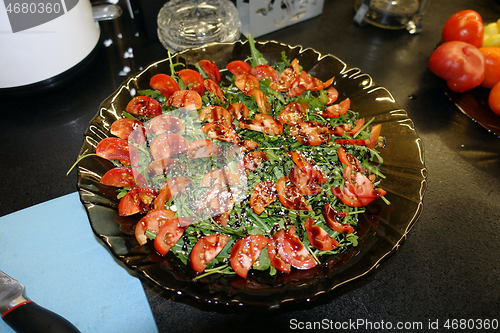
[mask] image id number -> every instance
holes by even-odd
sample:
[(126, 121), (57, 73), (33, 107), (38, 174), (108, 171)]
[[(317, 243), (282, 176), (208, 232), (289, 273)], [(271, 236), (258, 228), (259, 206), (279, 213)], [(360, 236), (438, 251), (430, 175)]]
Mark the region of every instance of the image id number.
[(45, 13), (49, 14), (54, 13), (59, 13), (63, 10), (60, 3), (9, 3), (6, 7), (6, 12), (10, 14), (11, 13), (19, 14), (24, 13)]
[(499, 323), (497, 319), (448, 319), (444, 324), (444, 328), (451, 330), (471, 330), (475, 329), (482, 330), (497, 330), (499, 327)]

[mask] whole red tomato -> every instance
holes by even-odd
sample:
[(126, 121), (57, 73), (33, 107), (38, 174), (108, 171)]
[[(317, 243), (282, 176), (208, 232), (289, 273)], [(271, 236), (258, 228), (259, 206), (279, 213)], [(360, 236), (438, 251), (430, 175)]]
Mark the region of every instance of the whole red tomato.
[(431, 71), (439, 77), (447, 81), (447, 85), (452, 91), (460, 93), (474, 88), (480, 85), (484, 78), (485, 74), (485, 61), (482, 53), (475, 47), (470, 44), (458, 41), (451, 41), (442, 44), (432, 53), (428, 64)]
[(472, 10), (462, 10), (452, 15), (445, 23), (442, 30), (442, 42), (455, 41), (462, 41), (473, 45), (479, 48), (483, 44), (484, 28), (482, 17), (478, 13)]

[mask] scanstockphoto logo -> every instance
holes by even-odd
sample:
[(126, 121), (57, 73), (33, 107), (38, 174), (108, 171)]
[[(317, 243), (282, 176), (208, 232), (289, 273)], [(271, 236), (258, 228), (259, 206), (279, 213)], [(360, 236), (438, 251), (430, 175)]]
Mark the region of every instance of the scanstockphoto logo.
[(3, 0), (10, 23), (11, 27), (13, 33), (19, 32), (38, 26), (53, 20), (67, 13), (77, 5), (79, 0)]

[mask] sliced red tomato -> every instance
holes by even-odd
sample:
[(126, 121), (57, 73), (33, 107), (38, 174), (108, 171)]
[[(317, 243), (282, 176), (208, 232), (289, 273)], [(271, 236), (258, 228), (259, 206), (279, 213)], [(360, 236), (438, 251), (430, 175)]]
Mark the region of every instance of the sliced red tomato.
[(270, 87), (275, 90), (280, 91), (286, 91), (290, 89), (298, 80), (298, 76), (297, 76), (292, 68), (287, 68), (279, 75), (279, 79), (278, 83), (271, 82)]
[(199, 139), (192, 142), (189, 146), (186, 151), (186, 156), (191, 159), (195, 159), (200, 158), (222, 156), (222, 151), (215, 143), (208, 139)]
[(152, 89), (158, 90), (161, 94), (167, 98), (168, 98), (176, 91), (180, 90), (180, 88), (177, 82), (170, 76), (166, 74), (155, 74), (150, 80), (150, 85)]
[(270, 135), (279, 135), (283, 132), (284, 128), (282, 123), (277, 119), (269, 115), (265, 114), (256, 114), (254, 119), (243, 119), (239, 121), (238, 125), (240, 128), (247, 129), (264, 133)]
[(153, 209), (165, 209), (166, 202), (179, 193), (186, 191), (187, 186), (193, 182), (191, 179), (184, 177), (174, 177), (167, 180), (161, 187), (158, 194), (155, 199), (153, 203)]
[(218, 84), (214, 81), (210, 79), (205, 79), (204, 82), (205, 89), (209, 92), (217, 96), (217, 97), (221, 103), (224, 103), (226, 100), (225, 94)]
[(269, 160), (269, 159), (265, 152), (259, 151), (254, 151), (245, 155), (241, 161), (241, 163), (245, 170), (252, 171), (256, 170), (264, 160)]
[(254, 67), (250, 70), (250, 74), (254, 76), (260, 81), (264, 79), (268, 79), (272, 82), (275, 83), (279, 83), (279, 78), (277, 73), (275, 69), (270, 66), (266, 64), (261, 64)]
[(208, 60), (200, 60), (198, 63), (210, 80), (212, 80), (217, 83), (221, 81), (221, 77), (219, 69), (215, 62)]
[(335, 139), (335, 142), (341, 145), (367, 145), (367, 140), (369, 139)]
[(190, 69), (183, 69), (179, 71), (178, 70), (177, 74), (181, 80), (182, 80), (184, 85), (189, 89), (195, 91), (201, 96), (202, 96), (205, 90), (204, 81), (203, 77), (197, 71)]
[(170, 97), (168, 101), (168, 105), (173, 106), (179, 108), (184, 108), (192, 110), (197, 110), (202, 108), (203, 103), (200, 95), (196, 91), (190, 90), (180, 90), (173, 93)]
[(339, 212), (335, 210), (335, 208), (328, 203), (323, 206), (322, 212), (326, 222), (332, 230), (342, 233), (354, 233), (354, 228), (350, 224), (346, 223), (340, 223), (339, 219), (348, 215), (348, 212)]
[(303, 121), (306, 113), (309, 108), (308, 104), (304, 102), (292, 102), (284, 107), (280, 114), (279, 119), (280, 123), (286, 124), (293, 125)]
[(145, 233), (147, 230), (157, 235), (161, 225), (168, 221), (173, 219), (176, 217), (176, 213), (170, 210), (161, 209), (149, 211), (144, 217), (143, 216), (137, 224), (134, 231), (136, 239), (140, 245), (146, 244), (148, 238)]
[(373, 126), (371, 130), (369, 141), (368, 140), (367, 146), (368, 148), (373, 149), (376, 145), (378, 141), (380, 135), (382, 124), (378, 124), (374, 126)]
[(308, 205), (304, 197), (300, 192), (296, 186), (285, 184), (290, 180), (286, 175), (278, 180), (276, 185), (276, 189), (278, 194), (278, 198), (285, 208), (292, 210), (312, 210), (311, 205)]
[(129, 102), (126, 108), (126, 111), (131, 114), (139, 116), (155, 117), (161, 114), (162, 110), (161, 106), (159, 102), (153, 98), (146, 96), (136, 96)]
[(345, 183), (351, 193), (355, 195), (360, 198), (376, 198), (384, 195), (387, 193), (381, 189), (375, 189), (374, 184), (366, 176), (359, 172), (354, 172), (354, 178), (351, 174), (351, 167), (347, 166), (344, 172)]
[(316, 91), (321, 90), (325, 88), (323, 81), (320, 80), (314, 77), (307, 74), (307, 72), (303, 71), (302, 71), (299, 77), (299, 85), (300, 85), (307, 90)]
[(307, 89), (302, 85), (294, 85), (288, 90), (287, 95), (291, 97), (295, 97), (300, 95), (304, 93)]
[(177, 161), (171, 158), (166, 158), (162, 159), (156, 160), (150, 163), (147, 168), (147, 173), (149, 177), (153, 177), (159, 175), (165, 174), (166, 173), (177, 163), (179, 163)]
[(326, 107), (326, 108), (321, 114), (321, 116), (329, 118), (337, 118), (344, 114), (349, 110), (350, 106), (350, 100), (351, 99), (347, 98), (340, 102), (341, 103), (331, 105)]
[(157, 252), (162, 255), (166, 255), (171, 248), (175, 245), (182, 236), (186, 228), (187, 227), (181, 227), (180, 220), (179, 218), (175, 218), (164, 223), (160, 228), (154, 240), (154, 246)]
[(325, 126), (315, 121), (303, 121), (296, 124), (290, 126), (290, 134), (297, 140), (303, 144), (312, 146), (324, 144), (330, 140), (330, 130)]
[(328, 98), (326, 104), (329, 105), (333, 104), (337, 99), (339, 95), (339, 94), (336, 88), (332, 86), (328, 88), (327, 93)]
[(306, 270), (314, 267), (318, 265), (318, 263), (303, 244), (296, 233), (296, 230), (293, 224), (285, 235), (285, 253), (291, 253), (290, 262), (292, 266), (298, 269), (302, 270)]
[(96, 149), (96, 155), (100, 157), (110, 161), (114, 160), (125, 161), (130, 165), (130, 158), (129, 145), (128, 141), (120, 138), (109, 137), (102, 140), (97, 144)]
[(335, 139), (335, 142), (342, 145), (364, 145), (371, 149), (372, 149), (377, 145), (380, 135), (381, 128), (382, 124), (379, 124), (372, 127), (369, 139)]
[(354, 121), (355, 127), (351, 130), (349, 132), (350, 135), (354, 135), (359, 132), (364, 125), (365, 124), (365, 120), (366, 119), (362, 118)]
[(262, 126), (263, 127), (262, 132), (269, 135), (279, 135), (283, 132), (284, 128), (282, 123), (277, 119), (270, 115), (264, 114), (256, 114), (255, 116), (255, 120), (261, 122)]
[(294, 166), (290, 172), (289, 178), (292, 184), (295, 185), (301, 194), (306, 195), (318, 195), (322, 190), (321, 185), (317, 182), (312, 179), (297, 166)]
[(242, 93), (248, 96), (252, 96), (253, 94), (253, 90), (259, 88), (259, 82), (256, 77), (252, 75), (247, 73), (243, 73), (236, 76), (235, 84)]
[(340, 146), (337, 151), (338, 156), (341, 163), (342, 163), (346, 166), (350, 166), (353, 171), (366, 172), (366, 169), (362, 166), (360, 161), (354, 156), (346, 151), (344, 147)]
[(238, 135), (232, 127), (222, 123), (216, 122), (211, 122), (204, 125), (201, 130), (210, 138), (226, 142), (238, 143), (240, 140)]
[(207, 266), (223, 249), (226, 245), (230, 239), (230, 235), (220, 234), (210, 234), (212, 235), (207, 235), (199, 239), (193, 248), (190, 254), (190, 264), (193, 270), (199, 273), (201, 273), (205, 270)]
[(237, 241), (234, 245), (231, 252), (230, 258), (230, 262), (231, 266), (236, 273), (241, 277), (246, 278), (249, 271), (259, 256), (262, 250), (266, 246), (268, 242), (267, 238), (261, 235), (251, 235)]
[(239, 185), (240, 183), (238, 176), (234, 173), (228, 170), (224, 169), (215, 169), (205, 174), (201, 181), (200, 186), (203, 187), (208, 187), (215, 183), (222, 184), (220, 185), (227, 186), (227, 185), (232, 186)]
[(222, 123), (234, 128), (233, 118), (230, 112), (224, 108), (220, 106), (214, 105), (208, 105), (201, 110), (199, 114), (199, 120), (203, 122), (207, 121), (210, 122), (215, 122)]
[(178, 133), (184, 131), (184, 126), (180, 118), (170, 114), (163, 114), (150, 120), (147, 124), (146, 133), (150, 135), (156, 135), (168, 133)]
[(260, 111), (263, 115), (268, 115), (271, 111), (271, 107), (268, 101), (267, 97), (264, 92), (256, 88), (256, 89), (251, 90), (248, 94), (248, 95), (253, 97)]
[(328, 180), (328, 178), (318, 166), (313, 161), (309, 161), (299, 152), (295, 151), (291, 151), (286, 154), (294, 161), (294, 162), (299, 169), (309, 178), (313, 181), (318, 183), (321, 185), (325, 184)]
[(243, 140), (236, 144), (234, 144), (230, 147), (228, 149), (226, 152), (225, 156), (230, 159), (232, 159), (241, 156), (241, 155), (250, 151), (257, 148), (259, 145), (258, 143), (252, 140)]
[(157, 196), (157, 192), (155, 189), (147, 187), (136, 187), (127, 192), (127, 193), (120, 201), (118, 207), (118, 211), (120, 216), (128, 216), (133, 215), (137, 213), (143, 213), (148, 211), (156, 196)]
[(249, 110), (247, 106), (245, 104), (237, 102), (230, 105), (227, 109), (235, 119), (239, 120), (246, 119), (248, 118)]
[(226, 68), (233, 74), (235, 75), (244, 74), (249, 74), (251, 70), (251, 65), (241, 60), (236, 60), (227, 64)]
[(266, 181), (268, 182), (261, 182), (256, 185), (253, 190), (250, 197), (250, 206), (256, 214), (260, 215), (265, 209), (265, 208), (278, 199), (278, 196), (276, 190), (276, 184), (272, 182)]
[(336, 185), (331, 188), (333, 194), (343, 203), (351, 207), (363, 207), (375, 200), (375, 198), (371, 199), (366, 199), (357, 197), (356, 195), (351, 192), (345, 187), (343, 187)]
[(118, 187), (127, 187), (132, 188), (138, 186), (143, 187), (147, 187), (147, 182), (143, 175), (129, 167), (115, 167), (115, 168), (108, 170), (103, 176), (100, 181), (101, 184), (109, 186)]
[(308, 217), (305, 222), (304, 226), (307, 234), (307, 238), (310, 244), (314, 247), (318, 249), (323, 251), (327, 251), (331, 250), (335, 248), (339, 245), (338, 241), (328, 235), (328, 234), (324, 229), (317, 225), (314, 225), (314, 221), (312, 218)]
[(185, 152), (189, 145), (189, 141), (179, 134), (164, 134), (157, 137), (151, 142), (150, 149), (151, 154), (155, 160), (170, 158), (179, 154)]
[[(293, 255), (290, 251), (290, 253), (285, 252), (285, 231), (281, 229), (276, 233), (268, 240), (267, 249), (270, 260), (272, 265), (278, 270), (285, 273), (290, 273), (291, 269), (290, 259)], [(288, 245), (287, 250), (292, 249)]]
[(145, 133), (144, 126), (142, 122), (138, 120), (129, 118), (122, 118), (115, 120), (112, 124), (110, 129), (110, 133), (122, 139), (126, 140), (130, 140), (139, 144), (144, 144), (145, 140)]
[(363, 207), (374, 201), (377, 198), (386, 194), (386, 191), (382, 189), (375, 189), (373, 183), (365, 176), (359, 172), (355, 172), (354, 177), (351, 174), (351, 167), (346, 165), (344, 172), (345, 187), (336, 186), (332, 187), (332, 192), (340, 201), (349, 206), (354, 207)]

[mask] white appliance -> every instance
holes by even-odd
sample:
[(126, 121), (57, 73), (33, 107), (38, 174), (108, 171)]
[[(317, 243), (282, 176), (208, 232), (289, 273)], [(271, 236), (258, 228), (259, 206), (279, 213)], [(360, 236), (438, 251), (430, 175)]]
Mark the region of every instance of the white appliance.
[[(100, 37), (100, 29), (98, 23), (94, 19), (90, 0), (64, 0), (60, 2), (61, 6), (53, 2), (49, 10), (48, 1), (33, 1), (33, 5), (27, 1), (5, 0), (0, 5), (0, 93), (19, 90), (26, 88), (52, 84), (51, 79), (66, 75), (87, 59), (96, 48)], [(13, 32), (13, 30), (26, 28), (21, 31)], [(29, 4), (22, 7), (23, 2)], [(45, 10), (45, 16), (41, 15)], [(21, 16), (24, 14), (32, 16)], [(59, 15), (53, 19), (55, 14)]]

